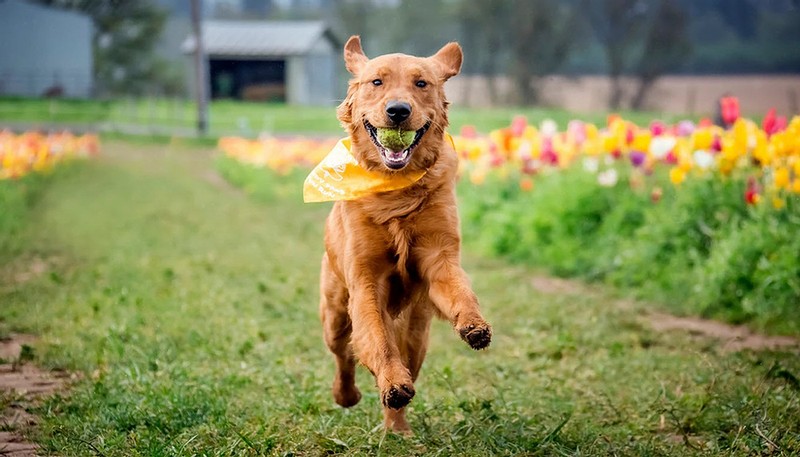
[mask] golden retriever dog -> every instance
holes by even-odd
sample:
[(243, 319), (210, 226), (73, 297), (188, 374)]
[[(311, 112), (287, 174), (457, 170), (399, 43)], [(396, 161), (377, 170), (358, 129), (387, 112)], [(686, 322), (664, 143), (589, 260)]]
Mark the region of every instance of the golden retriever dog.
[[(377, 193), (351, 201), (336, 201), (327, 219), (325, 230), (325, 252), (321, 267), (321, 316), (326, 344), (336, 359), (336, 372), (332, 388), (335, 401), (345, 408), (359, 403), (361, 395), (355, 383), (356, 362), (360, 362), (374, 374), (383, 407), (385, 428), (396, 432), (411, 433), (403, 411), (415, 394), (414, 384), (426, 354), (431, 319), (438, 316), (450, 322), (463, 340), (476, 350), (486, 348), (491, 342), (491, 328), (480, 312), (478, 300), (460, 263), (460, 234), (455, 192), (458, 157), (445, 132), (448, 122), (444, 83), (460, 72), (463, 52), (457, 43), (448, 43), (431, 57), (423, 58), (399, 54), (389, 54), (370, 59), (363, 53), (359, 36), (352, 36), (343, 48), (346, 69), (352, 74), (346, 97), (336, 114), (352, 140), (351, 152), (361, 167), (385, 175), (426, 172), (416, 183), (402, 189)], [(383, 147), (377, 137), (377, 127), (416, 131), (413, 143), (401, 152)]]

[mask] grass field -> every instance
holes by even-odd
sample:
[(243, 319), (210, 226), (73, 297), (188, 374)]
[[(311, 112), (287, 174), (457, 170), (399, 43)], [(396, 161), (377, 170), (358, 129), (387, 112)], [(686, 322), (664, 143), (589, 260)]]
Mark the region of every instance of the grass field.
[[(0, 332), (21, 331), (38, 334), (34, 363), (80, 373), (70, 392), (49, 400), (36, 409), (42, 423), (30, 436), (48, 452), (61, 455), (147, 456), (178, 455), (713, 455), (800, 454), (800, 361), (796, 354), (775, 352), (725, 352), (715, 342), (680, 332), (658, 333), (649, 326), (646, 305), (617, 300), (601, 290), (582, 288), (549, 290), (534, 280), (538, 272), (473, 255), (468, 240), (465, 264), (496, 336), (488, 352), (472, 352), (444, 322), (434, 325), (430, 351), (409, 413), (415, 436), (406, 438), (383, 433), (377, 393), (368, 372), (360, 369), (358, 383), (365, 398), (352, 410), (336, 408), (329, 392), (334, 364), (323, 343), (317, 316), (317, 279), (323, 221), (329, 206), (300, 204), (300, 175), (278, 178), (261, 171), (221, 164), (220, 168), (233, 182), (250, 172), (259, 174), (244, 193), (219, 178), (209, 151), (119, 143), (105, 143), (102, 157), (56, 173), (31, 213), (26, 249), (1, 263), (0, 277)], [(0, 395), (0, 407), (14, 400)]]
[[(162, 134), (172, 130), (185, 133), (194, 131), (195, 121), (194, 103), (180, 100), (125, 100), (103, 101), (26, 99), (0, 98), (0, 127), (4, 121), (37, 124), (60, 123), (97, 125), (111, 131), (135, 127), (140, 127), (144, 133), (151, 131)], [(330, 107), (301, 107), (274, 104), (228, 101), (215, 101), (210, 104), (210, 135), (214, 136), (235, 134), (253, 136), (263, 132), (281, 134), (305, 133), (339, 135), (343, 132)], [(574, 117), (601, 124), (605, 122), (606, 114), (578, 116), (565, 110), (515, 107), (501, 108), (466, 108), (455, 106), (450, 111), (451, 131), (457, 132), (465, 125), (473, 125), (483, 132), (508, 126), (515, 115), (525, 115), (536, 124), (547, 118), (555, 119), (563, 128)], [(646, 125), (652, 119), (660, 117), (655, 113), (632, 112), (624, 113), (626, 118)], [(666, 115), (663, 120), (670, 121), (678, 120), (678, 116)]]

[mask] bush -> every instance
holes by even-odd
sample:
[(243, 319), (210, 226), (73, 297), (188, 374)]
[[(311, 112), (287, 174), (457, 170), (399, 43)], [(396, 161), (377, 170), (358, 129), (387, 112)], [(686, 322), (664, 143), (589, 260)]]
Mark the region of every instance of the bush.
[(470, 244), (474, 244), (485, 254), (506, 256), (514, 260), (549, 268), (555, 274), (563, 276), (602, 277), (609, 268), (618, 245), (632, 233), (643, 221), (643, 209), (648, 197), (639, 193), (631, 192), (623, 181), (614, 187), (600, 187), (596, 175), (577, 169), (551, 172), (535, 177), (535, 191), (523, 192), (513, 178), (504, 180), (495, 178), (484, 186), (462, 185), (460, 189), (464, 236)]
[[(766, 201), (754, 208), (744, 202), (745, 182), (741, 179), (712, 176), (690, 180), (675, 189), (664, 175), (638, 176), (624, 165), (618, 165), (620, 180), (614, 187), (604, 187), (598, 184), (597, 175), (575, 168), (536, 175), (534, 191), (525, 192), (520, 189), (518, 176), (490, 176), (485, 184), (477, 186), (464, 182), (459, 189), (465, 242), (484, 254), (499, 256), (545, 268), (554, 274), (603, 281), (647, 299), (659, 301), (674, 311), (724, 319), (736, 323), (748, 322), (767, 330), (783, 333), (800, 333), (800, 237), (800, 205), (791, 197), (783, 210), (775, 210)], [(663, 188), (663, 194), (658, 202), (651, 201), (650, 189)]]
[(745, 185), (737, 181), (708, 178), (689, 181), (657, 205), (651, 205), (646, 212), (643, 224), (621, 246), (615, 263), (617, 267), (609, 275), (609, 281), (615, 285), (641, 288), (645, 296), (663, 299), (686, 298), (687, 292), (691, 290), (692, 270), (708, 257), (715, 242), (739, 225), (748, 212), (742, 197)]
[(800, 323), (797, 318), (800, 299), (800, 262), (797, 257), (800, 252), (800, 239), (796, 235), (800, 230), (800, 213), (795, 203), (780, 212), (763, 209), (754, 213), (736, 229), (730, 230), (716, 242), (706, 261), (698, 266), (693, 273), (696, 280), (691, 302), (692, 306), (707, 316), (721, 316), (733, 322), (745, 322), (753, 320), (759, 327), (776, 329), (784, 333), (800, 333)]

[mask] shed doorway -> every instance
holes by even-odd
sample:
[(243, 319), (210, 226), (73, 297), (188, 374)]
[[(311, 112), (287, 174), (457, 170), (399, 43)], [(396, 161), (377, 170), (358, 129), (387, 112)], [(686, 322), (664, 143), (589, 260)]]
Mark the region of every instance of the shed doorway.
[(255, 101), (286, 102), (286, 70), (285, 60), (244, 60), (222, 59), (209, 59), (209, 71), (211, 79), (211, 96), (215, 99), (233, 99)]

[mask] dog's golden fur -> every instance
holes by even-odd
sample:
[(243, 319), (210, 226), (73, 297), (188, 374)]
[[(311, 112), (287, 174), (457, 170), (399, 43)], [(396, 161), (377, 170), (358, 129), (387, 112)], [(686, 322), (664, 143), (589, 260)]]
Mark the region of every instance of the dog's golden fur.
[[(364, 364), (375, 377), (383, 407), (386, 428), (400, 432), (410, 431), (403, 410), (415, 394), (413, 386), (426, 353), (430, 323), (434, 315), (447, 319), (471, 347), (481, 350), (490, 344), (491, 328), (481, 315), (477, 299), (460, 264), (460, 237), (455, 195), (457, 156), (445, 135), (447, 124), (447, 104), (442, 84), (461, 70), (462, 52), (456, 43), (449, 43), (433, 56), (422, 58), (399, 54), (384, 55), (370, 60), (363, 54), (359, 37), (353, 36), (344, 47), (345, 65), (352, 75), (346, 98), (337, 110), (338, 117), (352, 139), (352, 153), (363, 167), (386, 174), (428, 170), (423, 178), (410, 187), (368, 196), (357, 200), (336, 202), (326, 222), (325, 253), (322, 260), (320, 309), (326, 343), (335, 356), (337, 370), (333, 386), (334, 400), (343, 407), (354, 406), (362, 397), (354, 382), (356, 362)], [(430, 126), (420, 139), (405, 168), (392, 170), (384, 164), (381, 154), (365, 126), (365, 120), (374, 127), (401, 127), (405, 130), (418, 130)], [(410, 116), (398, 125), (387, 117), (386, 104), (397, 100), (408, 103), (411, 109)]]

